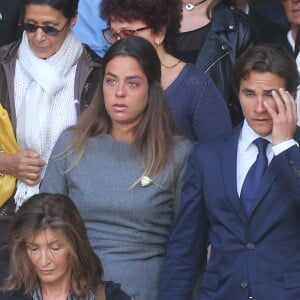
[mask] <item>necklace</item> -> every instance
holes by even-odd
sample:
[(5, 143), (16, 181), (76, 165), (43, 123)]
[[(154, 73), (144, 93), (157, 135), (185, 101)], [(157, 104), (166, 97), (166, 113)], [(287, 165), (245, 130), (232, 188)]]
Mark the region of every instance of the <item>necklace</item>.
[(202, 0), (198, 2), (195, 3), (195, 4), (188, 2), (190, 3), (183, 3), (184, 8), (188, 11), (194, 10), (193, 9), (197, 6), (198, 6), (206, 1), (207, 0)]
[(179, 60), (174, 64), (169, 66), (164, 64), (162, 61), (160, 61), (162, 66), (168, 69), (170, 69), (175, 68), (180, 62), (181, 64), (181, 60)]

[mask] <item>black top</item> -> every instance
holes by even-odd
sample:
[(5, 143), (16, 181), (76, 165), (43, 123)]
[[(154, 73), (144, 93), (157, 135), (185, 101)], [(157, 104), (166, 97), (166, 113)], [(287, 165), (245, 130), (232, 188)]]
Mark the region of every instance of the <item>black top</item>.
[(211, 29), (211, 23), (208, 23), (208, 24), (200, 28), (190, 31), (180, 33), (177, 39), (176, 40), (176, 47), (175, 52), (172, 54), (185, 62), (189, 63), (196, 64), (197, 59), (200, 51), (208, 34), (208, 33)]

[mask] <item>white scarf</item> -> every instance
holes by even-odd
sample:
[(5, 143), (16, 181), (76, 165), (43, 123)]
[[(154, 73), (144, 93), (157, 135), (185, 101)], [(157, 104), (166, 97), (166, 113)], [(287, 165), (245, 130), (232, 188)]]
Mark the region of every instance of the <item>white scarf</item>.
[[(31, 49), (28, 42), (27, 34), (24, 31), (22, 41), (19, 48), (19, 62), (22, 67), (30, 76), (33, 79), (22, 101), (18, 116), (16, 132), (18, 143), (21, 149), (29, 149), (37, 152), (44, 161), (48, 162), (50, 154), (45, 151), (51, 129), (50, 118), (50, 112), (51, 102), (55, 93), (64, 87), (65, 83), (65, 76), (73, 65), (77, 62), (83, 51), (83, 47), (80, 41), (75, 36), (70, 30), (58, 52), (47, 59), (38, 58)], [(17, 190), (15, 196), (15, 200), (17, 209), (31, 196), (39, 192), (39, 184), (30, 187), (20, 180), (17, 183)]]

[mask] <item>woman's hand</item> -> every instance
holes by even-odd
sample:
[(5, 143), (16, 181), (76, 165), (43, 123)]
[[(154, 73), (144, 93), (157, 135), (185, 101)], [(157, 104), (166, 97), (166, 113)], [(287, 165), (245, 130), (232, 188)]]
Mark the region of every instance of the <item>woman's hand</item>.
[(41, 174), (42, 168), (46, 163), (41, 159), (39, 154), (31, 150), (22, 150), (14, 154), (0, 153), (0, 171), (5, 174), (9, 174), (15, 177), (28, 185), (35, 185), (39, 183), (41, 179)]

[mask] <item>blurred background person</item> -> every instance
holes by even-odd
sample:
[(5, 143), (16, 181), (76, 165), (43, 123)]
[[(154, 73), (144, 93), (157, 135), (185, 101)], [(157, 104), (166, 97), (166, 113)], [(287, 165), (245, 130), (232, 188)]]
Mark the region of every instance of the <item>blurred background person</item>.
[(212, 80), (200, 70), (191, 64), (188, 64), (170, 54), (175, 46), (175, 40), (179, 31), (182, 14), (182, 4), (181, 0), (102, 0), (101, 7), (101, 17), (108, 22), (109, 27), (103, 31), (104, 36), (109, 43), (113, 43), (122, 38), (125, 38), (131, 35), (136, 35), (147, 39), (155, 48), (159, 57), (161, 65), (162, 81), (162, 86), (165, 91), (173, 116), (177, 125), (183, 132), (188, 137), (193, 141), (204, 141), (212, 138), (231, 129), (231, 123), (229, 113), (223, 99)]
[[(263, 14), (264, 10), (260, 9), (267, 4), (268, 0), (263, 1), (249, 0), (229, 0), (228, 3), (233, 7), (237, 8), (241, 10), (249, 16), (251, 23), (254, 35), (254, 40), (255, 44), (266, 43), (280, 43), (282, 33), (286, 31), (285, 26), (281, 22), (277, 22), (278, 20), (277, 13), (274, 12), (274, 14), (277, 18), (268, 17)], [(275, 1), (271, 0), (272, 4), (277, 7), (279, 5), (275, 5)]]
[(78, 38), (82, 41), (81, 42), (86, 44), (100, 56), (102, 57), (107, 49), (110, 45), (107, 43), (102, 34), (102, 29), (106, 28), (107, 26), (106, 22), (100, 18), (99, 13), (99, 7), (102, 0), (79, 0), (78, 9), (78, 14), (77, 21), (73, 29)]
[(231, 76), (234, 64), (238, 56), (254, 41), (252, 35), (250, 19), (245, 13), (228, 5), (226, 1), (218, 0), (192, 0), (190, 1), (182, 1), (183, 11), (183, 17), (181, 22), (180, 33), (177, 37), (176, 44), (172, 52), (176, 57), (186, 62), (192, 63), (203, 70), (212, 78), (224, 98), (231, 115), (232, 122), (235, 127), (243, 118), (242, 112), (237, 98), (234, 93), (231, 83)]
[(21, 35), (21, 31), (18, 25), (20, 19), (22, 6), (22, 0), (16, 0), (10, 1), (4, 0), (0, 0), (0, 46), (10, 43), (18, 39)]
[[(297, 65), (298, 71), (300, 71), (300, 54), (299, 56), (300, 42), (300, 1), (296, 0), (282, 0), (282, 4), (284, 8), (285, 15), (289, 25), (288, 30), (281, 36), (282, 42), (294, 57), (296, 61)], [(297, 103), (298, 125), (300, 125), (300, 95), (298, 87), (297, 95), (296, 99)]]
[[(0, 48), (0, 102), (9, 113), (16, 135), (17, 141), (21, 150), (13, 154), (0, 152), (0, 173), (9, 174), (17, 178), (17, 191), (14, 197), (18, 207), (31, 195), (38, 192), (39, 184), (43, 174), (45, 164), (60, 133), (67, 127), (76, 123), (79, 113), (85, 109), (96, 89), (101, 71), (101, 59), (91, 50), (87, 47), (82, 45), (78, 38), (71, 31), (76, 21), (78, 0), (23, 0), (23, 12), (21, 22), (24, 32), (21, 40)], [(4, 255), (7, 242), (7, 223), (10, 215), (14, 214), (15, 206), (14, 201), (11, 197), (0, 209), (1, 234), (0, 239), (0, 257)]]
[(105, 279), (121, 283), (122, 288), (135, 300), (156, 300), (162, 266), (169, 229), (177, 213), (182, 182), (182, 178), (192, 143), (180, 135), (174, 123), (160, 83), (161, 75), (160, 61), (154, 48), (146, 39), (133, 36), (116, 42), (107, 51), (103, 59), (103, 81), (99, 83), (100, 96), (94, 98), (91, 104), (81, 116), (77, 126), (64, 132), (59, 139), (50, 158), (40, 191), (68, 194), (76, 204), (84, 220), (92, 247), (101, 259), (105, 270)]
[[(13, 218), (10, 234), (11, 238), (11, 252), (9, 273), (1, 286), (2, 291), (8, 293), (22, 291), (33, 300), (41, 299), (56, 300), (92, 300), (97, 299), (120, 300), (131, 300), (114, 282), (106, 282), (102, 281), (103, 270), (100, 260), (94, 253), (89, 242), (84, 223), (76, 207), (70, 198), (64, 195), (54, 194), (39, 194), (30, 198), (20, 209)], [(105, 299), (99, 296), (104, 295)]]

